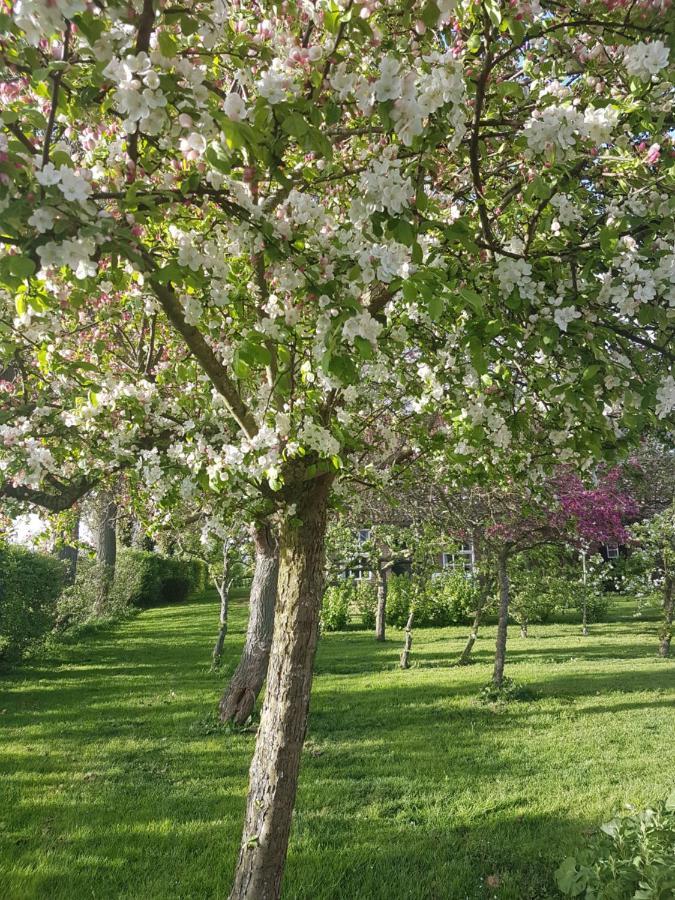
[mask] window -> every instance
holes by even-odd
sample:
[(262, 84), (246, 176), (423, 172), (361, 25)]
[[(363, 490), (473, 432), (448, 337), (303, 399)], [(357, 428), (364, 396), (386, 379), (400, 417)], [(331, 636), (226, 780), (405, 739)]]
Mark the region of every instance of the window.
[(475, 560), (474, 555), (474, 550), (472, 542), (465, 542), (459, 549), (452, 553), (442, 553), (442, 565), (443, 569), (449, 569), (463, 571), (466, 573), (473, 573)]
[(607, 560), (615, 559), (619, 559), (619, 547), (617, 543), (613, 542), (605, 544), (606, 556)]
[(370, 540), (371, 534), (371, 529), (367, 528), (359, 529), (358, 536), (358, 543), (361, 544), (365, 543)]
[(345, 576), (348, 578), (352, 578), (358, 581), (365, 580), (371, 580), (373, 577), (373, 572), (369, 569), (365, 567), (365, 561), (361, 561), (361, 563), (357, 563), (356, 567), (345, 570)]

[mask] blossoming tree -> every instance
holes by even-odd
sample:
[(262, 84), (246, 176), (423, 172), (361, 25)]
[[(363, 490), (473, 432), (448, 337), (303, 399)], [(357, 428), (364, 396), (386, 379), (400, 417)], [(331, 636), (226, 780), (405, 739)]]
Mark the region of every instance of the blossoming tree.
[(4, 372), (0, 462), (3, 494), (69, 506), (95, 473), (130, 467), (159, 494), (236, 491), (246, 509), (264, 503), (279, 511), (281, 563), (273, 645), (233, 898), (279, 896), (306, 723), (321, 592), (325, 522), (330, 496), (365, 439), (387, 445), (394, 430), (434, 411), (467, 471), (481, 455), (495, 461), (506, 447), (526, 467), (532, 464), (532, 439), (553, 442), (563, 460), (628, 438), (654, 416), (667, 417), (673, 409), (673, 205), (669, 195), (672, 18), (662, 14), (668, 2), (474, 2), (452, 0), (234, 2), (203, 0), (177, 6), (154, 0), (18, 0), (0, 17), (2, 74), (0, 336)]

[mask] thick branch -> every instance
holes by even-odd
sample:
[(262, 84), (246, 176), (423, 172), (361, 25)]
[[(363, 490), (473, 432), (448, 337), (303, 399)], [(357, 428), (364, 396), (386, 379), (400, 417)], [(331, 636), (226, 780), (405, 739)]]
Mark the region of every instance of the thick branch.
[(234, 382), (200, 331), (186, 322), (180, 302), (173, 289), (165, 285), (152, 281), (154, 293), (172, 325), (181, 334), (196, 360), (209, 377), (214, 386), (225, 400), (229, 410), (247, 437), (252, 438), (258, 430), (255, 420), (243, 401)]
[(47, 491), (14, 484), (8, 481), (0, 482), (0, 497), (5, 497), (22, 502), (28, 502), (44, 508), (54, 512), (58, 512), (71, 508), (74, 503), (91, 490), (95, 483), (94, 479), (82, 478), (66, 484), (54, 480), (55, 492)]

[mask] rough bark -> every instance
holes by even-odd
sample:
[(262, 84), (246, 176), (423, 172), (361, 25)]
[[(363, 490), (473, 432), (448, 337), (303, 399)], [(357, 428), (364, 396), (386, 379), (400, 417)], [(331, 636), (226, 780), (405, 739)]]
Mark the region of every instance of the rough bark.
[(245, 643), (239, 663), (220, 700), (220, 718), (222, 722), (230, 721), (242, 725), (250, 718), (266, 677), (273, 633), (279, 568), (279, 550), (278, 543), (271, 527), (267, 525), (257, 525), (254, 530), (255, 560), (254, 575), (251, 587), (249, 604), (250, 610)]
[(403, 669), (408, 669), (410, 665), (410, 657), (412, 645), (412, 631), (414, 615), (414, 609), (410, 611), (405, 628), (405, 639), (403, 648), (400, 657), (400, 667)]
[(98, 616), (104, 613), (114, 578), (117, 550), (116, 522), (117, 516), (117, 506), (113, 493), (106, 491), (102, 491), (97, 501), (95, 526), (97, 569), (97, 586), (94, 604), (94, 611)]
[(385, 640), (385, 630), (386, 608), (388, 592), (388, 583), (391, 570), (390, 564), (380, 564), (378, 571), (377, 594), (376, 621), (376, 640), (382, 642)]
[(664, 658), (669, 657), (672, 637), (675, 600), (675, 578), (672, 576), (666, 576), (664, 587), (664, 618), (659, 634), (660, 640), (659, 651), (659, 655)]
[(493, 675), (493, 682), (497, 687), (501, 687), (503, 682), (506, 651), (510, 589), (507, 567), (508, 556), (506, 552), (502, 551), (498, 558), (499, 604), (499, 612), (494, 670)]
[(296, 505), (295, 515), (301, 524), (286, 521), (281, 529), (279, 582), (273, 641), (267, 677), (267, 688), (255, 750), (250, 770), (249, 792), (241, 846), (230, 900), (279, 900), (296, 792), (301, 752), (306, 732), (313, 664), (317, 642), (324, 573), (326, 513), (331, 477), (322, 476), (297, 488), (294, 498)]

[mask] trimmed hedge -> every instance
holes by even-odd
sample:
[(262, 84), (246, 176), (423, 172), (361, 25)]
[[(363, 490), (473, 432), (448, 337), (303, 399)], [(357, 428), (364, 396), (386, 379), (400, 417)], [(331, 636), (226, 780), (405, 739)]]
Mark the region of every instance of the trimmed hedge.
[(201, 561), (174, 557), (165, 557), (151, 552), (136, 550), (124, 550), (118, 554), (113, 592), (116, 600), (130, 605), (143, 607), (169, 602), (183, 602), (191, 595), (204, 589), (206, 578), (204, 565)]
[(41, 644), (53, 627), (57, 601), (62, 589), (65, 575), (63, 563), (56, 558), (7, 545), (0, 547), (0, 659), (18, 659), (28, 650)]

